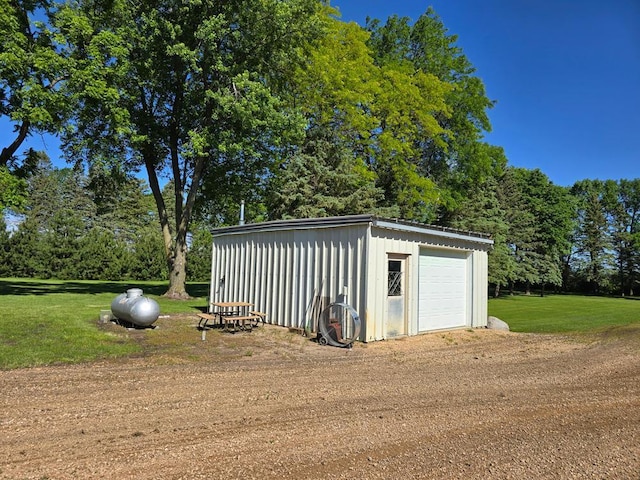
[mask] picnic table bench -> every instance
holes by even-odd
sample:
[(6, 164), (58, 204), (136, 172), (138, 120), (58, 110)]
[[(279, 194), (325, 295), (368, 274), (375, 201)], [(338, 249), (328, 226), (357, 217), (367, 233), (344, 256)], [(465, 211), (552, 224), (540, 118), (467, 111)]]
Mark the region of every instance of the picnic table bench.
[(218, 306), (223, 305), (223, 310), (212, 313), (198, 313), (199, 321), (198, 328), (202, 330), (210, 328), (217, 323), (226, 331), (230, 331), (229, 326), (232, 325), (234, 333), (238, 329), (251, 331), (259, 322), (265, 323), (266, 314), (258, 311), (250, 311), (243, 315), (239, 310), (230, 310), (230, 308), (243, 307), (247, 307), (252, 305), (245, 302), (220, 302)]

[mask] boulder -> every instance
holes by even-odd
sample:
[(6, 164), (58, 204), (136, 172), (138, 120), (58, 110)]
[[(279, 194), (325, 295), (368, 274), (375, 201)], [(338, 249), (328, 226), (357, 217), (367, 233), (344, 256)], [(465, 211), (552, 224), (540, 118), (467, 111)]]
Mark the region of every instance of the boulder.
[(496, 317), (490, 316), (488, 318), (487, 324), (487, 328), (490, 329), (509, 331), (510, 329), (507, 323), (503, 321)]

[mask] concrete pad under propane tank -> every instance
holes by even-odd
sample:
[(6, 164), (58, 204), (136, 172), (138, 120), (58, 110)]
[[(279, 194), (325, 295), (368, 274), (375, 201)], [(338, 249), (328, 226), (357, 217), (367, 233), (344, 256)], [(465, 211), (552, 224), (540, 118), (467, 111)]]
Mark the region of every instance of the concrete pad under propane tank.
[(143, 290), (138, 288), (127, 289), (126, 293), (117, 296), (111, 303), (111, 310), (113, 314), (117, 319), (125, 321), (137, 326), (144, 327), (148, 327), (156, 321), (160, 313), (160, 308), (158, 303), (154, 300), (143, 296)]

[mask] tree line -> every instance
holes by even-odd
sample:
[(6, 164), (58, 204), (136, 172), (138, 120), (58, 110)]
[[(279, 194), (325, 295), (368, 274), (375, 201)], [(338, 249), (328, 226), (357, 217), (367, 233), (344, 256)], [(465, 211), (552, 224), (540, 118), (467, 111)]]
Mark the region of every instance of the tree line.
[[(42, 156), (33, 175), (27, 180), (28, 199), (20, 215), (13, 214), (14, 225), (10, 228), (0, 218), (0, 276), (71, 280), (167, 280), (167, 271), (161, 234), (151, 196), (144, 182), (134, 177), (115, 182), (112, 176), (93, 171), (88, 176), (71, 168), (55, 169), (46, 157)], [(193, 224), (193, 233), (190, 237), (189, 278), (193, 281), (208, 281), (210, 272), (211, 235), (208, 229)], [(164, 190), (172, 189), (169, 183)]]
[(494, 248), (489, 254), (489, 281), (496, 297), (505, 286), (511, 291), (519, 289), (529, 293), (534, 286), (544, 293), (545, 286), (555, 290), (599, 294), (636, 295), (640, 276), (640, 232), (638, 228), (640, 217), (640, 180), (581, 180), (571, 187), (556, 186), (539, 170), (508, 167), (501, 176), (493, 178), (473, 189), (453, 224), (461, 228), (491, 233), (495, 242)]
[[(431, 7), (413, 23), (407, 18), (369, 19), (364, 27), (341, 21), (329, 2), (314, 0), (213, 1), (139, 0), (132, 2), (0, 0), (0, 114), (13, 122), (16, 138), (0, 152), (0, 197), (3, 207), (24, 214), (25, 221), (2, 241), (9, 256), (19, 258), (19, 238), (30, 227), (43, 247), (41, 264), (66, 263), (54, 273), (85, 278), (88, 274), (75, 270), (92, 251), (126, 252), (128, 260), (109, 261), (122, 276), (134, 278), (166, 275), (169, 280), (168, 296), (183, 297), (187, 275), (201, 270), (199, 238), (205, 241), (207, 228), (236, 223), (241, 199), (246, 201), (248, 221), (368, 213), (491, 233), (497, 243), (490, 255), (490, 280), (495, 289), (543, 286), (631, 292), (638, 278), (636, 224), (627, 220), (626, 181), (604, 183), (608, 193), (595, 194), (554, 186), (542, 172), (510, 168), (502, 148), (483, 141), (491, 127), (487, 112), (494, 104), (468, 58)], [(75, 184), (85, 203), (44, 216), (35, 178), (45, 174)], [(26, 136), (41, 133), (59, 135), (70, 168), (60, 171), (44, 166), (40, 152), (19, 152)], [(583, 225), (594, 220), (584, 205), (590, 195), (600, 196), (605, 225), (599, 227), (600, 237)], [(131, 267), (153, 247), (137, 244), (154, 239), (159, 264)], [(121, 246), (95, 248), (110, 235)], [(15, 270), (15, 274), (43, 275), (41, 270)], [(126, 220), (134, 204), (140, 215)], [(74, 249), (62, 241), (75, 237)]]
[[(500, 176), (491, 177), (471, 190), (448, 225), (463, 230), (490, 233), (496, 243), (489, 253), (489, 281), (493, 295), (516, 289), (528, 292), (535, 288), (542, 292), (547, 289), (595, 294), (635, 295), (640, 277), (640, 235), (637, 230), (640, 213), (640, 179), (615, 181), (583, 180), (570, 187), (555, 186), (541, 171), (507, 167)], [(71, 279), (116, 280), (165, 280), (168, 273), (157, 216), (148, 186), (138, 178), (114, 179), (110, 173), (93, 170), (88, 176), (71, 168), (59, 169), (52, 167), (46, 156), (42, 156), (35, 173), (28, 179), (28, 200), (16, 228), (8, 229), (0, 220), (0, 276)], [(190, 281), (209, 281), (212, 234), (209, 223), (193, 223), (189, 231), (187, 277)], [(172, 195), (172, 183), (164, 186), (164, 195)]]

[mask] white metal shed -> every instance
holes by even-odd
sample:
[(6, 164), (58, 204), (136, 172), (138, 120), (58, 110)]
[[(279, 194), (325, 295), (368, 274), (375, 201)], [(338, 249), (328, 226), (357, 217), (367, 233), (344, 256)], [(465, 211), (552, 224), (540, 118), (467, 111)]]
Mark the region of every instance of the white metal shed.
[(487, 252), (494, 242), (486, 235), (364, 215), (276, 221), (214, 229), (213, 234), (210, 310), (214, 301), (247, 301), (253, 303), (256, 309), (266, 313), (269, 323), (315, 331), (318, 319), (325, 306), (338, 301), (351, 305), (359, 314), (362, 324), (359, 340), (366, 342), (437, 330), (465, 327), (482, 327), (487, 325)]

